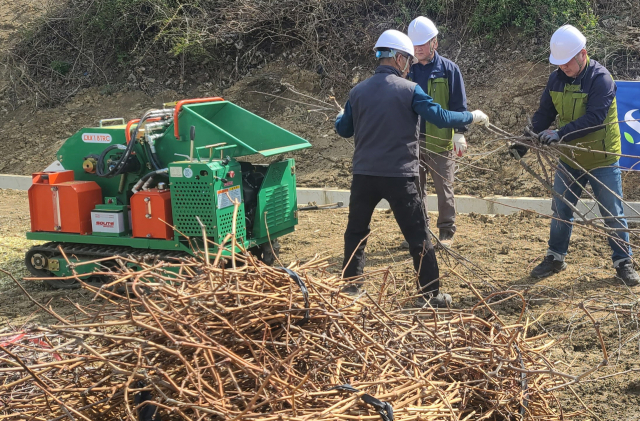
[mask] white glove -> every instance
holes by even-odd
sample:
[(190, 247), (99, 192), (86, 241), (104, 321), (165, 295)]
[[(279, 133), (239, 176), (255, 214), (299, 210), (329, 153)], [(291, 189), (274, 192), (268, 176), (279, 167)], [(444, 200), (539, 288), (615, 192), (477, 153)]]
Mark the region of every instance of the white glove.
[(489, 117), (483, 112), (479, 110), (475, 110), (471, 112), (473, 117), (473, 123), (476, 124), (481, 124), (488, 128), (489, 124)]
[(466, 152), (467, 148), (467, 143), (465, 138), (463, 134), (455, 133), (453, 136), (453, 148), (454, 152), (458, 157), (462, 157), (465, 152)]

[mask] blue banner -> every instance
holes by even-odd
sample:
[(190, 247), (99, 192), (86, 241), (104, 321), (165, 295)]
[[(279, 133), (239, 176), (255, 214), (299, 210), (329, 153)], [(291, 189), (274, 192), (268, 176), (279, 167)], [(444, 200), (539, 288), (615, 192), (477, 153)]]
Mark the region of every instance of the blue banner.
[(640, 121), (631, 121), (640, 119), (640, 82), (624, 81), (616, 81), (617, 89), (617, 93), (616, 98), (618, 114), (618, 121), (626, 121), (620, 123), (620, 127), (622, 147), (622, 154), (638, 156), (639, 158), (622, 157), (620, 160), (620, 166), (624, 168), (640, 171)]

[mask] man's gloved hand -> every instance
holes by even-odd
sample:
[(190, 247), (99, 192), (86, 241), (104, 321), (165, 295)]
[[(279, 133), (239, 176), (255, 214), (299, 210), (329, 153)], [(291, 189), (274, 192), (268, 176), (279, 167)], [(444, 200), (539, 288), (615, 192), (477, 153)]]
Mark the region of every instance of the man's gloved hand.
[(557, 130), (545, 130), (540, 133), (539, 132), (538, 138), (541, 144), (549, 145), (560, 141), (560, 138)]
[(517, 160), (519, 160), (525, 156), (529, 149), (529, 148), (523, 145), (512, 143), (510, 143), (508, 149), (510, 155)]
[(334, 121), (334, 122), (338, 120), (342, 117), (344, 113), (344, 109), (341, 109), (341, 110), (337, 115)]
[(466, 152), (467, 148), (467, 143), (465, 138), (463, 134), (458, 133), (454, 133), (452, 141), (453, 141), (453, 150), (455, 154), (459, 157), (462, 157), (465, 152)]
[(483, 112), (479, 110), (475, 110), (470, 113), (473, 115), (473, 121), (471, 121), (475, 124), (481, 124), (488, 128), (489, 124), (489, 117)]

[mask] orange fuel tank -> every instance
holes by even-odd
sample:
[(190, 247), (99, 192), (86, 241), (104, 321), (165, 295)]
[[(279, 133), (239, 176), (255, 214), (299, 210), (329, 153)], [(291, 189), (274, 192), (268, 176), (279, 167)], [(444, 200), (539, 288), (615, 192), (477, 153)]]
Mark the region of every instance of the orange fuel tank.
[(130, 198), (131, 211), (132, 231), (133, 237), (171, 240), (174, 236), (174, 230), (168, 225), (172, 225), (171, 197), (170, 190), (153, 188), (153, 189), (137, 192)]
[(63, 171), (61, 172), (39, 172), (32, 175), (32, 184), (28, 192), (32, 231), (59, 232), (66, 233), (91, 234), (92, 230), (91, 219), (91, 212), (97, 204), (102, 203), (102, 192), (98, 184), (92, 181), (75, 181), (73, 171)]

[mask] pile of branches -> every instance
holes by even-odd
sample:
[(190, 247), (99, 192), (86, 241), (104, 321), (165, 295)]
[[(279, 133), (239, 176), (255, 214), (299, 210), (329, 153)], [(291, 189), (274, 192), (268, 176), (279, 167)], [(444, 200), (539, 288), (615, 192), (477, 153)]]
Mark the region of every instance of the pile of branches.
[(380, 298), (366, 293), (354, 298), (339, 292), (343, 280), (326, 272), (327, 261), (319, 258), (284, 268), (268, 267), (247, 254), (237, 256), (238, 268), (223, 268), (219, 261), (188, 259), (167, 263), (143, 264), (139, 271), (124, 269), (113, 282), (100, 288), (83, 284), (96, 295), (96, 304), (78, 307), (77, 319), (70, 320), (41, 305), (59, 321), (54, 326), (33, 326), (21, 332), (0, 331), (0, 412), (2, 419), (71, 420), (127, 419), (132, 420), (377, 420), (495, 420), (518, 419), (557, 420), (574, 418), (579, 412), (565, 413), (554, 391), (580, 378), (557, 371), (548, 355), (555, 342), (528, 335), (529, 321), (523, 320), (524, 308), (507, 324), (491, 308), (504, 300), (522, 298), (513, 290), (492, 294), (468, 311), (382, 307)]

